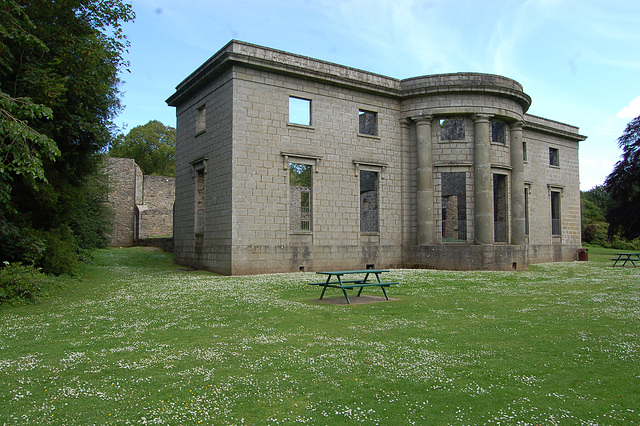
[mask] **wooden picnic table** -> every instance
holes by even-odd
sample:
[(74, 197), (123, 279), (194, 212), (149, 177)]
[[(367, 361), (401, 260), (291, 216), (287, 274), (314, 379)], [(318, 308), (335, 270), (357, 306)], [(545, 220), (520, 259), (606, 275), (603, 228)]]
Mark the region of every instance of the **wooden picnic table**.
[(640, 262), (640, 253), (616, 253), (617, 257), (609, 259), (615, 262), (611, 266), (616, 266), (618, 262), (622, 262), (622, 268), (630, 261), (634, 268), (637, 266), (635, 262)]
[[(380, 275), (390, 270), (370, 269), (363, 270), (328, 271), (317, 272), (317, 274), (328, 276), (325, 282), (321, 282), (309, 283), (309, 285), (317, 285), (323, 287), (320, 297), (321, 301), (328, 287), (343, 289), (342, 290), (348, 304), (351, 303), (346, 290), (349, 289), (359, 288), (357, 296), (360, 296), (364, 287), (375, 286), (379, 286), (382, 290), (386, 299), (389, 300), (389, 298), (385, 288), (399, 283), (397, 282), (384, 282), (380, 279)], [(343, 280), (344, 275), (364, 275), (364, 278), (358, 278), (351, 280)], [(375, 281), (372, 279), (375, 275)]]

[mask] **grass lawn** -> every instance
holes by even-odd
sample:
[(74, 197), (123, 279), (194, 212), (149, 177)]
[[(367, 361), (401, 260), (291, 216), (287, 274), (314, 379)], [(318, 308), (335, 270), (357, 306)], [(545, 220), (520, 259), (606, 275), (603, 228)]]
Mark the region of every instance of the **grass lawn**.
[[(94, 264), (82, 266), (81, 278), (70, 279), (59, 294), (36, 305), (0, 308), (0, 424), (332, 424), (640, 424), (640, 268), (611, 268), (608, 250), (590, 248), (588, 262), (532, 265), (528, 271), (490, 272), (461, 272), (426, 270), (395, 270), (384, 278), (402, 282), (388, 291), (398, 301), (347, 306), (316, 303), (321, 289), (304, 283), (319, 280), (313, 272), (241, 277), (225, 277), (177, 268), (166, 253), (136, 248), (97, 251)], [(340, 296), (340, 290), (328, 288), (326, 297)], [(381, 295), (378, 288), (368, 288), (363, 293)]]

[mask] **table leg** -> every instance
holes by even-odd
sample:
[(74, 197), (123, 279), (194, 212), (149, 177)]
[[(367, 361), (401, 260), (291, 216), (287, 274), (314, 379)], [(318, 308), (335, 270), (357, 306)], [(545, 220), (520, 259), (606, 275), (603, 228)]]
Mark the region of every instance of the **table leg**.
[(346, 299), (348, 304), (350, 304), (350, 300), (347, 293), (345, 287), (344, 289), (343, 284), (341, 280), (341, 276), (339, 275), (337, 275), (337, 277), (344, 295)]
[(388, 295), (384, 286), (381, 286), (381, 288), (383, 292), (386, 299), (386, 300), (390, 300), (389, 299)]
[(323, 288), (323, 290), (320, 297), (320, 300), (322, 300), (326, 290), (328, 286), (330, 281), (331, 275), (329, 275)]

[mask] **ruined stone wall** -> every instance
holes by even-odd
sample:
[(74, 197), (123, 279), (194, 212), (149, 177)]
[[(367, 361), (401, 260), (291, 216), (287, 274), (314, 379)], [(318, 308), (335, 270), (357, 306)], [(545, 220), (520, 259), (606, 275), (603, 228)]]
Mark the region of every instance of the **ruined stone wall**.
[(111, 238), (110, 245), (127, 247), (135, 244), (135, 237), (137, 232), (136, 225), (136, 200), (141, 200), (141, 188), (137, 183), (142, 181), (142, 172), (133, 159), (119, 158), (108, 158), (106, 169), (108, 178), (109, 192), (108, 199), (113, 211), (113, 229), (111, 233)]
[(159, 176), (143, 176), (142, 172), (133, 159), (119, 158), (108, 158), (106, 167), (109, 186), (109, 194), (108, 198), (113, 212), (113, 228), (110, 245), (125, 247), (136, 245), (139, 239), (154, 237), (165, 237), (173, 235), (173, 205), (175, 197), (175, 187), (174, 178)]
[(175, 196), (175, 179), (171, 177), (159, 176), (151, 176), (145, 175), (143, 181), (143, 204), (137, 205), (138, 211), (139, 229), (138, 238), (142, 239), (152, 237), (164, 237), (173, 235), (173, 207)]

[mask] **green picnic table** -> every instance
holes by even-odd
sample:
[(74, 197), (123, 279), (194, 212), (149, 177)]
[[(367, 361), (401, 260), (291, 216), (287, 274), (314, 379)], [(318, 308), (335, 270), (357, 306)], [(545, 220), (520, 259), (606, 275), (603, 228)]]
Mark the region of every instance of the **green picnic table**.
[(616, 266), (618, 262), (621, 262), (623, 268), (629, 261), (635, 267), (637, 266), (635, 262), (640, 262), (640, 253), (616, 253), (617, 258), (611, 258), (610, 260), (614, 261), (613, 265), (611, 266)]
[[(328, 276), (325, 282), (319, 282), (309, 283), (309, 285), (317, 285), (323, 288), (320, 298), (321, 301), (328, 287), (343, 289), (342, 290), (348, 304), (351, 303), (346, 290), (350, 289), (359, 288), (357, 297), (360, 296), (364, 287), (377, 286), (381, 288), (386, 299), (389, 300), (386, 288), (390, 286), (400, 284), (397, 282), (384, 282), (380, 279), (380, 275), (390, 270), (372, 269), (366, 269), (364, 270), (325, 271), (316, 272), (318, 274)], [(343, 277), (347, 275), (364, 275), (364, 277), (350, 280), (344, 280)]]

